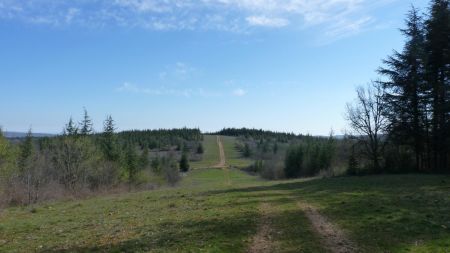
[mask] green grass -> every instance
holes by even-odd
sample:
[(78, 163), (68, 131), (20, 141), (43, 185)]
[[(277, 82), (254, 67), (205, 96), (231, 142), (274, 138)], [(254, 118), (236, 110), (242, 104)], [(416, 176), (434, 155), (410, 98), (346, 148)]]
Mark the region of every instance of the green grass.
[(279, 252), (324, 252), (308, 221), (296, 204), (300, 201), (307, 202), (315, 206), (332, 221), (347, 231), (363, 252), (450, 252), (450, 176), (418, 175), (379, 176), (267, 182), (237, 170), (201, 169), (190, 172), (177, 188), (166, 188), (154, 191), (93, 198), (88, 200), (59, 202), (37, 205), (33, 211), (29, 208), (10, 208), (0, 212), (0, 252), (245, 252), (257, 228), (259, 215), (258, 208), (262, 203), (269, 203), (273, 210), (272, 223), (274, 233), (270, 236)]
[(254, 161), (253, 160), (242, 157), (242, 154), (237, 150), (235, 145), (236, 143), (236, 137), (222, 136), (222, 142), (223, 144), (226, 157), (226, 164), (229, 166), (238, 168), (242, 168), (250, 166)]
[(220, 161), (219, 149), (217, 143), (217, 136), (208, 135), (204, 135), (204, 139), (202, 143), (204, 148), (204, 154), (202, 155), (202, 159), (201, 161), (193, 162), (190, 163), (191, 167), (195, 169), (198, 168), (206, 168), (217, 165)]

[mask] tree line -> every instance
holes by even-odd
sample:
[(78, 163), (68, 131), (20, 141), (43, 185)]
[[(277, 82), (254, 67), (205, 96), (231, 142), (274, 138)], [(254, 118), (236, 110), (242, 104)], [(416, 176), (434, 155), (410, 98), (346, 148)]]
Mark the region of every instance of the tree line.
[[(26, 136), (17, 143), (8, 141), (0, 131), (0, 203), (4, 205), (25, 204), (30, 204), (49, 199), (59, 198), (67, 195), (77, 197), (98, 192), (113, 191), (124, 188), (129, 190), (138, 187), (154, 187), (150, 177), (164, 177), (169, 184), (175, 184), (180, 178), (179, 172), (185, 172), (189, 170), (189, 161), (188, 142), (197, 149), (193, 152), (198, 152), (199, 142), (202, 138), (198, 129), (182, 129), (164, 130), (132, 131), (117, 133), (113, 118), (108, 115), (103, 124), (103, 131), (99, 133), (94, 132), (92, 121), (85, 109), (82, 120), (77, 124), (71, 117), (61, 135), (53, 137), (33, 138), (31, 129)], [(158, 143), (158, 147), (164, 146), (167, 151), (161, 156), (157, 148), (155, 157), (151, 157), (151, 142)], [(177, 150), (177, 145), (182, 145), (182, 152)]]
[(361, 157), (369, 162), (370, 171), (375, 173), (388, 172), (450, 172), (449, 150), (450, 136), (450, 5), (448, 0), (433, 0), (426, 14), (420, 14), (419, 10), (413, 7), (407, 15), (405, 28), (401, 30), (405, 38), (405, 43), (401, 51), (395, 51), (383, 61), (383, 66), (378, 69), (379, 79), (364, 87), (358, 87), (356, 101), (347, 106), (347, 118), (358, 145), (351, 157), (352, 164), (357, 164), (357, 156)]
[(297, 135), (293, 133), (276, 132), (272, 131), (264, 130), (260, 129), (238, 128), (225, 128), (213, 134), (217, 135), (221, 135), (238, 137), (251, 138), (257, 140), (266, 140), (271, 139), (276, 141), (285, 143), (291, 140), (301, 137), (301, 135)]

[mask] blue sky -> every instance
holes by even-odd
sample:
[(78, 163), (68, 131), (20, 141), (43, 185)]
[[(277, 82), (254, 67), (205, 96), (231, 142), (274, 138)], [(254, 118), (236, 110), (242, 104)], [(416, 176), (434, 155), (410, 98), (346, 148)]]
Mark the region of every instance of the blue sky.
[(95, 130), (101, 130), (106, 115), (111, 114), (120, 130), (153, 128), (198, 127), (205, 131), (214, 131), (226, 127), (251, 127), (299, 133), (326, 134), (332, 129), (338, 134), (347, 127), (343, 117), (345, 103), (353, 99), (355, 87), (377, 78), (376, 70), (383, 59), (395, 49), (401, 49), (403, 38), (398, 31), (411, 4), (424, 10), (429, 1), (378, 0), (153, 0), (0, 0), (0, 125), (8, 131), (25, 131), (31, 126), (34, 132), (59, 133), (70, 116), (79, 121), (85, 106), (93, 119)]

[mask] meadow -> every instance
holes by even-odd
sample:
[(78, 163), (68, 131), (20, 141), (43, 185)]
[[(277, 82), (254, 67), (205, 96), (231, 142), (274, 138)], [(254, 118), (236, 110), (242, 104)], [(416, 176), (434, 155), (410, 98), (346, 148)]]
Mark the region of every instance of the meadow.
[(355, 244), (358, 252), (449, 252), (450, 245), (450, 177), (437, 175), (407, 175), (348, 177), (324, 179), (315, 178), (278, 181), (265, 181), (236, 169), (198, 169), (190, 172), (177, 187), (160, 189), (152, 191), (97, 197), (85, 200), (52, 202), (28, 207), (16, 207), (3, 210), (0, 215), (0, 252), (247, 252), (261, 228), (261, 219), (268, 221), (266, 247), (273, 252), (333, 252), (323, 246), (323, 238), (315, 231), (300, 205), (306, 203), (313, 206), (333, 223), (342, 229)]

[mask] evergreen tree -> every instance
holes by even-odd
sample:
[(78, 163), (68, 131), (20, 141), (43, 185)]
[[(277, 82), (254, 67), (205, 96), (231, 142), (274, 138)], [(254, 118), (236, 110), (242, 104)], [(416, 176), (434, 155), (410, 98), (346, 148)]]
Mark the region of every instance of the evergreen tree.
[(111, 116), (109, 115), (106, 119), (104, 123), (104, 131), (102, 135), (101, 141), (101, 145), (103, 153), (106, 159), (110, 161), (115, 161), (115, 162), (119, 161), (120, 157), (120, 153), (119, 146), (116, 134), (114, 133), (115, 129), (114, 121), (113, 120)]
[(197, 148), (197, 154), (203, 154), (204, 153), (204, 149), (202, 143), (200, 142)]
[(407, 39), (402, 53), (396, 52), (386, 60), (384, 62), (387, 67), (379, 70), (380, 73), (388, 77), (388, 81), (382, 83), (385, 90), (383, 97), (385, 104), (388, 108), (385, 112), (390, 124), (389, 127), (390, 136), (397, 145), (409, 145), (413, 147), (415, 153), (416, 169), (420, 170), (423, 166), (424, 139), (428, 120), (426, 110), (427, 106), (426, 95), (426, 89), (423, 76), (425, 63), (423, 22), (417, 10), (413, 7), (407, 16), (406, 25), (406, 29), (401, 30)]
[(31, 129), (30, 128), (25, 139), (20, 146), (19, 160), (18, 162), (20, 171), (19, 174), (20, 178), (26, 187), (26, 191), (28, 196), (28, 205), (37, 200), (37, 194), (33, 194), (38, 186), (39, 182), (39, 178), (37, 178), (35, 165), (34, 162), (34, 158), (35, 152), (33, 142)]
[(252, 152), (251, 153), (251, 149), (248, 143), (245, 143), (243, 152), (243, 156), (247, 158), (251, 156)]
[(30, 129), (27, 134), (24, 141), (21, 143), (20, 148), (20, 152), (18, 164), (21, 171), (25, 171), (29, 169), (34, 150), (32, 135), (31, 129)]
[(185, 172), (189, 171), (190, 166), (189, 164), (188, 157), (186, 152), (185, 151), (182, 155), (179, 165), (180, 169), (181, 172)]
[(299, 146), (295, 147), (291, 147), (287, 152), (285, 162), (284, 172), (286, 177), (289, 178), (293, 178), (297, 177), (301, 175), (303, 170), (304, 156), (304, 150), (302, 146)]
[(279, 143), (275, 142), (273, 148), (273, 154), (277, 154), (278, 152), (278, 144)]
[(450, 112), (450, 47), (450, 11), (449, 0), (433, 0), (430, 9), (429, 18), (425, 21), (426, 35), (426, 43), (425, 48), (427, 56), (426, 73), (426, 77), (430, 90), (431, 109), (432, 119), (432, 133), (433, 167), (438, 170), (448, 167), (448, 146), (450, 138), (449, 116)]
[(81, 135), (89, 135), (93, 133), (93, 124), (91, 119), (88, 114), (87, 110), (84, 107), (84, 113), (82, 122), (80, 124), (81, 127), (80, 132)]
[(64, 135), (72, 136), (76, 136), (77, 135), (79, 130), (77, 126), (75, 124), (72, 118), (73, 117), (71, 117), (68, 123), (69, 124), (66, 124), (64, 131)]
[(152, 159), (151, 165), (153, 172), (157, 173), (158, 174), (160, 173), (161, 167), (161, 162), (159, 156), (156, 156), (156, 157)]
[(149, 150), (147, 146), (145, 146), (141, 154), (140, 161), (140, 165), (142, 169), (146, 169), (149, 165)]
[(352, 151), (349, 158), (348, 163), (348, 167), (347, 174), (352, 175), (357, 175), (359, 172), (359, 164), (357, 159), (356, 156), (355, 152), (354, 147), (352, 147)]
[(138, 158), (136, 153), (136, 149), (135, 147), (131, 145), (127, 145), (125, 155), (124, 163), (124, 167), (127, 172), (128, 176), (128, 181), (130, 185), (135, 182), (137, 178), (137, 174), (139, 170), (139, 165)]

